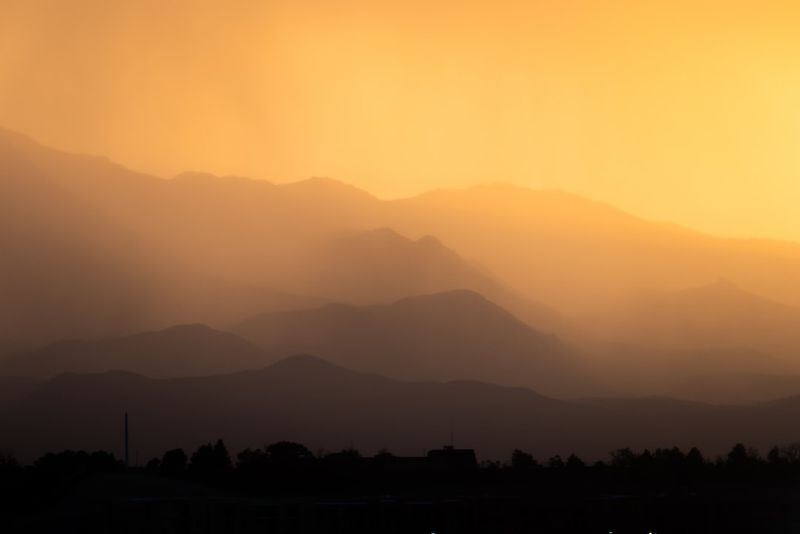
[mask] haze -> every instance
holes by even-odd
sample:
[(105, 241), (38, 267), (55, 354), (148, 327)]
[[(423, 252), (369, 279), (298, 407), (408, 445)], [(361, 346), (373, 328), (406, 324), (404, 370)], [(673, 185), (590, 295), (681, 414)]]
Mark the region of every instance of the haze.
[(787, 532), (800, 522), (800, 243), (800, 3), (705, 0), (386, 0), (0, 0), (0, 532), (164, 531), (341, 533), (392, 532), (482, 533), (487, 532)]
[(141, 2), (1, 0), (0, 9), (0, 124), (62, 149), (107, 156), (134, 168), (167, 177), (188, 169), (253, 177), (281, 183), (313, 176), (333, 176), (386, 198), (411, 195), (430, 189), (500, 181), (531, 187), (561, 189), (608, 202), (649, 219), (677, 222), (718, 235), (800, 240), (800, 150), (800, 115), (795, 100), (800, 91), (800, 10), (794, 2), (646, 2), (624, 1), (602, 2), (369, 2), (356, 0), (247, 2)]
[(287, 440), (318, 450), (352, 446), (369, 455), (384, 447), (403, 455), (440, 447), (450, 427), (482, 458), (502, 458), (517, 448), (596, 459), (619, 447), (700, 449), (715, 456), (740, 441), (764, 448), (800, 441), (800, 150), (800, 71), (799, 8), (780, 4), (609, 2), (251, 2), (0, 2), (0, 430), (0, 448), (25, 458), (66, 448), (112, 450), (125, 411), (135, 420), (143, 454), (158, 455), (177, 446), (191, 450), (220, 437), (239, 450)]

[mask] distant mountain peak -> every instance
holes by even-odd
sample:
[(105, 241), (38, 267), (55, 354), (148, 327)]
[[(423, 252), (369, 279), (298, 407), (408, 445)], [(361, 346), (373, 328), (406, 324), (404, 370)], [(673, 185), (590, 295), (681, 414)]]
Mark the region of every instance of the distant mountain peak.
[(214, 329), (203, 323), (187, 323), (185, 324), (179, 324), (168, 327), (158, 331), (154, 331), (153, 333), (162, 334), (187, 334), (210, 333), (224, 333)]
[(538, 336), (542, 334), (521, 321), (514, 315), (504, 308), (484, 296), (480, 293), (470, 289), (454, 289), (440, 292), (406, 297), (398, 300), (387, 306), (399, 310), (418, 310), (423, 314), (434, 312), (439, 313), (444, 312), (456, 314), (465, 312), (478, 313), (485, 320), (498, 320), (508, 326), (520, 331), (524, 330)]
[(711, 282), (704, 285), (691, 288), (684, 290), (683, 294), (695, 295), (716, 296), (720, 297), (725, 296), (746, 296), (756, 298), (762, 298), (747, 291), (731, 280), (725, 277), (721, 277)]
[(180, 324), (173, 325), (166, 328), (162, 329), (162, 331), (178, 330), (210, 330), (210, 327), (203, 323), (182, 323)]
[(382, 227), (364, 231), (358, 235), (362, 236), (380, 238), (393, 241), (410, 241), (409, 239), (393, 229), (389, 227)]
[(330, 186), (337, 187), (343, 186), (348, 187), (353, 187), (348, 184), (340, 180), (325, 176), (313, 176), (301, 182), (311, 184)]
[(199, 184), (212, 185), (224, 185), (234, 183), (238, 185), (249, 184), (271, 187), (275, 185), (266, 180), (230, 175), (221, 176), (206, 172), (194, 171), (185, 171), (174, 176), (172, 180), (177, 182), (195, 185)]
[(277, 184), (286, 191), (298, 191), (306, 194), (311, 192), (327, 194), (344, 194), (364, 200), (374, 201), (377, 200), (371, 193), (350, 184), (336, 179), (325, 177), (313, 177), (299, 181)]
[(461, 257), (438, 238), (432, 235), (425, 235), (415, 240), (404, 235), (389, 227), (382, 227), (360, 232), (351, 236), (342, 238), (340, 242), (361, 244), (365, 244), (370, 246), (393, 247), (395, 251), (420, 252), (437, 254), (444, 257), (461, 260)]
[(430, 235), (425, 235), (414, 242), (421, 246), (428, 248), (447, 248), (437, 237)]
[(175, 180), (180, 180), (203, 181), (215, 181), (220, 179), (220, 177), (212, 173), (199, 171), (185, 171), (177, 174), (172, 178)]
[(66, 370), (75, 370), (82, 373), (120, 369), (152, 377), (196, 376), (229, 372), (260, 367), (266, 361), (263, 352), (248, 341), (231, 333), (213, 329), (203, 324), (183, 324), (156, 331), (147, 331), (121, 337), (89, 341), (58, 342), (33, 352), (20, 354), (5, 362), (0, 368), (0, 373), (23, 374), (34, 376), (50, 376), (59, 374)]
[(433, 302), (450, 303), (460, 303), (474, 305), (489, 305), (493, 307), (499, 307), (477, 292), (469, 289), (455, 289), (436, 293), (406, 297), (395, 302), (396, 306), (406, 303), (429, 303)]
[(318, 354), (330, 362), (358, 372), (378, 374), (401, 380), (474, 380), (544, 388), (545, 393), (581, 380), (574, 368), (569, 350), (556, 338), (536, 331), (504, 309), (475, 291), (464, 289), (454, 289), (437, 293), (406, 297), (391, 303), (359, 306), (326, 306), (318, 309), (257, 316), (243, 323), (234, 331), (263, 348), (268, 353), (280, 356), (293, 353)]
[(46, 382), (45, 386), (49, 388), (62, 387), (65, 385), (94, 383), (92, 384), (104, 383), (108, 386), (118, 387), (118, 386), (148, 382), (153, 379), (136, 372), (116, 369), (111, 370), (76, 372), (72, 371), (59, 373)]
[(6, 128), (0, 127), (0, 141), (6, 143), (34, 145), (41, 147), (43, 146), (31, 137), (19, 132), (11, 130)]
[(312, 366), (335, 367), (339, 367), (320, 357), (312, 354), (296, 354), (287, 357), (271, 365), (272, 368), (290, 366)]
[(282, 184), (281, 185), (289, 187), (309, 187), (331, 189), (340, 189), (359, 190), (356, 187), (343, 181), (328, 177), (311, 177), (306, 179)]
[(740, 290), (739, 286), (733, 281), (729, 279), (724, 277), (720, 277), (715, 281), (707, 287), (722, 289), (731, 290)]

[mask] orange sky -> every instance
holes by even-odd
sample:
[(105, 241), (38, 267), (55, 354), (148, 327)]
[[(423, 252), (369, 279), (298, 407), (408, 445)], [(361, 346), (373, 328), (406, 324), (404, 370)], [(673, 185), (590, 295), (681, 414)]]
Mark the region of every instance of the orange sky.
[(317, 175), (336, 177), (386, 197), (412, 194), (426, 189), (499, 181), (574, 191), (651, 218), (676, 221), (719, 234), (768, 236), (800, 240), (800, 6), (789, 1), (511, 1), (353, 0), (217, 1), (0, 0), (0, 126), (25, 132), (48, 144), (71, 150), (103, 154), (135, 168), (167, 176), (188, 168), (286, 181)]

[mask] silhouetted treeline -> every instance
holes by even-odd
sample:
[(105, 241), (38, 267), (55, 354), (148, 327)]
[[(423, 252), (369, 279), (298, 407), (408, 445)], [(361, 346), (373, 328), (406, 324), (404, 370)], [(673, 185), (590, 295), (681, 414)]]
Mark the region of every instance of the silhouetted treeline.
[[(113, 521), (141, 521), (140, 528), (161, 528), (167, 519), (179, 513), (181, 522), (237, 517), (246, 522), (266, 512), (276, 526), (293, 516), (308, 524), (295, 532), (368, 532), (367, 526), (408, 519), (419, 532), (436, 525), (436, 532), (482, 532), (501, 521), (507, 521), (508, 532), (528, 532), (531, 524), (540, 524), (539, 532), (571, 532), (599, 521), (633, 529), (616, 528), (615, 532), (635, 531), (645, 524), (676, 525), (697, 524), (684, 532), (750, 531), (742, 525), (773, 525), (762, 532), (781, 532), (792, 518), (800, 485), (800, 443), (771, 449), (765, 456), (738, 443), (723, 457), (708, 459), (697, 449), (615, 450), (604, 461), (589, 463), (573, 455), (538, 458), (526, 451), (514, 450), (505, 462), (476, 462), (473, 451), (445, 447), (421, 457), (398, 457), (386, 451), (367, 457), (352, 449), (329, 453), (313, 452), (300, 443), (281, 442), (231, 455), (222, 439), (189, 452), (179, 449), (169, 450), (142, 466), (128, 467), (108, 452), (67, 451), (47, 454), (28, 465), (22, 465), (11, 456), (0, 454), (0, 525), (11, 524), (18, 531), (29, 531), (28, 524), (43, 532), (57, 531), (73, 509), (81, 509), (72, 526), (82, 532), (81, 521), (95, 526)], [(249, 509), (251, 498), (269, 497), (267, 508)], [(228, 526), (211, 526), (204, 532), (228, 531)], [(342, 516), (362, 527), (339, 524)], [(736, 507), (735, 514), (719, 511)]]
[(432, 483), (447, 486), (455, 484), (466, 489), (472, 486), (517, 489), (527, 486), (570, 484), (598, 485), (611, 489), (683, 488), (719, 484), (780, 486), (800, 482), (800, 443), (774, 448), (765, 455), (738, 443), (723, 457), (708, 459), (696, 448), (684, 452), (677, 448), (634, 451), (626, 448), (611, 452), (607, 460), (588, 463), (574, 455), (538, 459), (528, 452), (516, 449), (505, 462), (475, 462), (471, 452), (446, 447), (422, 457), (398, 457), (385, 450), (369, 458), (352, 449), (316, 454), (300, 443), (278, 442), (259, 449), (245, 449), (232, 457), (223, 440), (203, 445), (188, 455), (183, 449), (173, 449), (139, 467), (127, 467), (111, 453), (75, 451), (48, 453), (25, 467), (9, 455), (0, 455), (0, 472), (4, 494), (19, 493), (18, 488), (42, 487), (41, 495), (52, 494), (91, 475), (135, 473), (181, 480), (192, 483), (261, 494), (324, 493), (328, 491), (367, 490), (412, 490)]

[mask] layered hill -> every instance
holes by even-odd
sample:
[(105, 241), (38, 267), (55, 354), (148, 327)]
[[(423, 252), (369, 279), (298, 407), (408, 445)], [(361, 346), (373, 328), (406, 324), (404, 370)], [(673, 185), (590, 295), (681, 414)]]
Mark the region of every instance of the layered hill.
[[(4, 253), (0, 259), (0, 294), (4, 300), (0, 312), (0, 337), (21, 345), (33, 345), (70, 337), (97, 337), (121, 334), (188, 321), (224, 324), (267, 309), (293, 309), (318, 304), (320, 300), (273, 289), (267, 282), (281, 283), (275, 271), (290, 271), (299, 254), (307, 255), (308, 242), (299, 239), (310, 213), (343, 221), (353, 207), (343, 200), (338, 187), (312, 180), (311, 188), (318, 191), (313, 195), (299, 185), (277, 189), (266, 182), (216, 178), (209, 180), (187, 176), (174, 180), (164, 180), (131, 171), (102, 158), (68, 154), (47, 148), (25, 137), (0, 130), (0, 240)], [(297, 229), (289, 234), (279, 229), (284, 224)]]
[[(800, 306), (800, 245), (767, 241), (719, 239), (674, 226), (646, 221), (605, 205), (565, 193), (498, 185), (436, 191), (405, 200), (383, 201), (341, 182), (319, 178), (282, 186), (258, 180), (193, 173), (166, 180), (130, 171), (103, 158), (66, 154), (40, 145), (22, 136), (4, 131), (0, 133), (0, 290), (0, 337), (12, 346), (35, 346), (65, 338), (110, 337), (182, 323), (200, 322), (223, 328), (258, 312), (306, 309), (332, 299), (361, 304), (372, 304), (406, 296), (455, 289), (477, 290), (540, 331), (572, 334), (543, 301), (572, 317), (587, 313), (617, 315), (629, 296), (649, 292), (670, 292), (724, 276), (774, 301)], [(653, 337), (673, 336), (674, 328), (654, 329)], [(682, 340), (706, 344), (702, 337), (682, 336)], [(374, 228), (392, 228), (410, 240)], [(736, 350), (762, 348), (749, 343)]]
[(25, 397), (36, 389), (40, 385), (39, 381), (31, 377), (15, 376), (4, 376), (0, 375), (0, 412), (11, 406), (21, 399)]
[(752, 291), (789, 304), (800, 305), (800, 244), (766, 240), (718, 238), (675, 225), (649, 221), (604, 204), (562, 191), (532, 189), (502, 184), (489, 184), (464, 189), (435, 191), (393, 202), (392, 227), (409, 236), (433, 234), (464, 255), (481, 261), (501, 279), (520, 291), (555, 306), (570, 315), (611, 310), (622, 300), (646, 290), (671, 291), (703, 284), (721, 277), (733, 280)]
[(27, 139), (0, 131), (0, 301), (0, 339), (7, 339), (9, 343), (23, 345), (77, 333), (90, 335), (127, 328), (135, 330), (146, 325), (146, 317), (155, 288), (151, 282), (154, 270), (148, 251), (128, 228), (108, 218), (102, 207), (88, 202), (68, 187), (70, 176), (87, 168), (112, 166), (103, 160), (64, 155), (39, 147)]
[(464, 289), (476, 292), (508, 310), (528, 324), (539, 330), (567, 335), (578, 331), (573, 324), (549, 306), (524, 297), (497, 280), (486, 268), (464, 258), (431, 235), (412, 240), (389, 228), (383, 228), (355, 233), (333, 240), (321, 250), (314, 263), (319, 267), (312, 271), (304, 286), (310, 294), (327, 296), (332, 301), (365, 304), (394, 301), (404, 297)]
[(515, 447), (532, 451), (540, 458), (573, 452), (589, 460), (604, 458), (616, 448), (699, 447), (709, 455), (722, 454), (738, 441), (763, 448), (800, 439), (795, 423), (800, 415), (800, 398), (744, 407), (717, 406), (660, 399), (599, 400), (580, 402), (555, 401), (526, 389), (502, 387), (476, 382), (402, 382), (350, 371), (307, 355), (287, 359), (264, 369), (211, 377), (157, 380), (120, 372), (86, 375), (67, 374), (51, 379), (1, 413), (0, 447), (26, 459), (61, 448), (121, 451), (123, 413), (130, 413), (131, 447), (144, 460), (173, 447), (190, 449), (221, 436), (234, 451), (280, 440), (302, 441), (313, 450), (355, 447), (368, 454), (387, 447), (397, 454), (414, 455), (448, 441), (451, 430), (459, 447), (474, 447), (482, 458), (506, 459)]
[[(687, 350), (693, 348), (735, 348), (752, 350), (763, 354), (759, 371), (776, 371), (792, 362), (795, 369), (800, 368), (800, 309), (748, 292), (727, 280), (720, 280), (712, 284), (668, 293), (653, 294), (641, 297), (632, 303), (626, 313), (611, 320), (612, 324), (606, 327), (610, 334), (641, 344), (673, 350)], [(738, 367), (735, 362), (731, 362), (731, 367)]]
[(234, 328), (234, 332), (251, 341), (271, 354), (312, 353), (353, 369), (409, 380), (440, 380), (471, 379), (509, 385), (525, 385), (558, 396), (585, 393), (589, 385), (582, 373), (578, 356), (556, 337), (536, 331), (499, 306), (477, 293), (465, 290), (454, 291), (405, 298), (387, 305), (357, 306), (334, 304), (310, 310), (261, 314), (247, 320)]
[(268, 360), (265, 353), (246, 341), (232, 334), (211, 329), (203, 325), (179, 325), (160, 331), (146, 332), (124, 337), (92, 341), (70, 340), (58, 342), (28, 353), (19, 354), (0, 362), (0, 374), (46, 377), (68, 372), (89, 373), (120, 370), (157, 378), (187, 376), (211, 375), (262, 367)]

